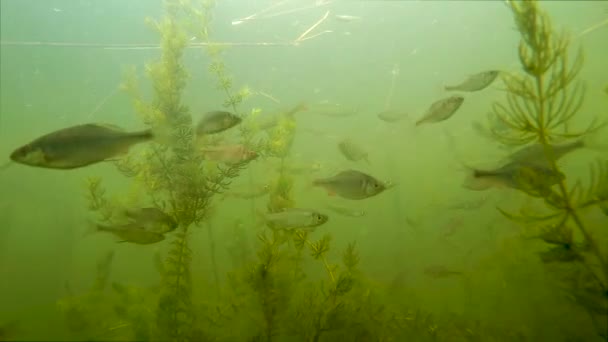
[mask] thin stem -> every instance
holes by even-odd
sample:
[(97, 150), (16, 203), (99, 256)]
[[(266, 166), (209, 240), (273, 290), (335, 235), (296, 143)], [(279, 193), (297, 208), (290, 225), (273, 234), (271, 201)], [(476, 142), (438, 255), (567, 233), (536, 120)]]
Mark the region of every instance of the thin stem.
[[(608, 279), (608, 265), (602, 256), (600, 251), (595, 241), (586, 228), (573, 204), (565, 183), (565, 179), (559, 179), (558, 186), (565, 205), (564, 208), (568, 214), (572, 219), (583, 235), (585, 239), (589, 244), (593, 252), (596, 256), (600, 264), (606, 279)], [(560, 171), (557, 165), (553, 149), (548, 140), (545, 130), (545, 106), (544, 79), (542, 74), (536, 75), (536, 88), (539, 105), (537, 118), (539, 127), (539, 141), (544, 147), (544, 151), (550, 165), (551, 169), (555, 172), (559, 173)], [(607, 286), (603, 285), (604, 289)]]
[(214, 278), (217, 294), (221, 293), (220, 292), (220, 288), (219, 273), (216, 259), (214, 234), (213, 233), (213, 225), (209, 222), (207, 226), (208, 235), (209, 241), (210, 257), (212, 265)]

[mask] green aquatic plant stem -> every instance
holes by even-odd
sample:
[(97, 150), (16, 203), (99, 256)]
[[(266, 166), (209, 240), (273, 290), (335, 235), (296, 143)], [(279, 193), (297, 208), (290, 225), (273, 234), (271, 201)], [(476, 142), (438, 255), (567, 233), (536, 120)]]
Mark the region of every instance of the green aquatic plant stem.
[[(524, 32), (521, 28), (524, 40), (529, 48), (533, 51), (534, 63), (535, 68), (529, 68), (523, 56), (525, 53), (520, 46), (520, 58), (525, 68), (526, 72), (534, 78), (536, 93), (536, 114), (538, 141), (544, 148), (545, 155), (552, 170), (557, 173), (561, 173), (556, 161), (554, 150), (547, 134), (548, 121), (547, 102), (549, 98), (547, 91), (553, 87), (545, 88), (545, 74), (559, 58), (558, 54), (566, 54), (567, 42), (559, 40), (554, 48), (563, 50), (550, 51), (549, 45), (553, 39), (549, 24), (545, 22), (546, 18), (543, 18), (540, 29), (544, 30), (541, 35), (549, 42), (540, 42), (535, 32)], [(583, 235), (599, 262), (606, 281), (608, 281), (608, 265), (601, 252), (595, 240), (588, 230), (578, 213), (563, 177), (558, 183), (561, 200), (561, 205), (567, 216), (571, 218)], [(532, 18), (518, 18), (518, 20), (540, 20), (536, 5), (534, 2), (529, 8)], [(525, 16), (525, 10), (516, 6), (513, 2), (508, 2), (517, 16)], [(554, 56), (551, 60), (547, 61), (545, 56)], [(567, 89), (559, 89), (565, 92)], [(601, 285), (606, 288), (605, 284)]]

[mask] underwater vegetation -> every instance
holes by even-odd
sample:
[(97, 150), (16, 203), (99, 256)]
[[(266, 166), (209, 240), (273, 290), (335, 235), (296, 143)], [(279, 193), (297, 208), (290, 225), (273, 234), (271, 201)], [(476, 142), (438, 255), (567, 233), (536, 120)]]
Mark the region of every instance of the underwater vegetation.
[[(584, 136), (593, 134), (606, 126), (606, 113), (596, 113), (594, 118), (586, 128), (578, 131), (571, 129), (571, 122), (579, 113), (584, 100), (585, 87), (576, 79), (583, 65), (583, 54), (580, 50), (572, 57), (569, 36), (555, 32), (548, 16), (540, 10), (536, 1), (508, 1), (508, 5), (513, 13), (516, 26), (521, 35), (518, 51), (522, 74), (510, 74), (504, 77), (506, 101), (494, 103), (492, 115), (508, 128), (502, 131), (492, 130), (495, 138), (503, 144), (537, 146), (542, 147), (542, 153), (536, 157), (546, 160), (547, 167), (556, 174), (564, 174), (557, 162), (559, 157), (553, 144), (577, 140)], [(608, 199), (608, 160), (598, 160), (589, 167), (589, 179), (585, 182), (579, 180), (573, 181), (567, 176), (560, 178), (554, 186), (548, 186), (532, 167), (519, 173), (520, 189), (530, 196), (538, 198), (544, 202), (545, 207), (541, 212), (533, 213), (523, 210), (517, 214), (498, 209), (508, 218), (521, 223), (527, 228), (526, 233), (541, 240), (546, 244), (546, 248), (538, 253), (541, 260), (562, 284), (568, 298), (584, 308), (595, 322), (598, 336), (608, 339), (608, 250), (603, 242), (608, 225), (585, 219), (585, 214), (596, 207), (605, 212)]]
[[(126, 193), (109, 195), (102, 178), (90, 176), (85, 187), (89, 211), (101, 225), (117, 225), (126, 207), (154, 208), (167, 215), (176, 226), (164, 234), (169, 248), (153, 260), (159, 278), (155, 285), (146, 287), (110, 281), (115, 255), (110, 252), (99, 259), (96, 278), (87, 292), (75, 293), (67, 286), (67, 296), (57, 302), (71, 340), (104, 341), (310, 341), (534, 341), (523, 326), (497, 325), (452, 314), (430, 314), (403, 299), (394, 299), (383, 285), (364, 274), (356, 241), (338, 249), (330, 232), (299, 229), (285, 230), (266, 222), (260, 225), (239, 220), (233, 227), (231, 244), (227, 249), (233, 268), (223, 273), (216, 267), (212, 220), (218, 200), (230, 189), (233, 180), (246, 175), (252, 159), (226, 164), (207, 159), (199, 152), (200, 144), (214, 140), (212, 136), (197, 137), (192, 111), (181, 98), (190, 78), (181, 58), (192, 35), (208, 42), (214, 1), (165, 0), (165, 15), (159, 22), (148, 18), (147, 23), (160, 35), (160, 57), (145, 66), (145, 73), (152, 95), (147, 99), (135, 69), (129, 71), (121, 88), (131, 97), (133, 107), (147, 128), (168, 127), (167, 141), (156, 141), (114, 163), (118, 171), (131, 182)], [(523, 164), (514, 177), (515, 188), (536, 201), (536, 211), (497, 208), (505, 217), (524, 226), (524, 239), (532, 238), (542, 244), (537, 256), (563, 291), (563, 299), (581, 307), (593, 321), (598, 339), (608, 339), (608, 250), (605, 240), (607, 223), (589, 219), (590, 213), (608, 216), (608, 161), (602, 160), (589, 164), (589, 179), (575, 181), (559, 167), (555, 144), (568, 143), (597, 132), (607, 124), (598, 119), (579, 131), (571, 129), (584, 101), (585, 87), (576, 79), (583, 64), (582, 51), (573, 55), (567, 34), (557, 34), (537, 1), (507, 1), (521, 36), (518, 51), (522, 70), (518, 73), (500, 72), (506, 96), (494, 104), (490, 122), (500, 121), (506, 129), (490, 128), (497, 142), (524, 149), (539, 145), (544, 166)], [(290, 172), (291, 150), (298, 126), (292, 116), (283, 116), (270, 129), (263, 129), (255, 123), (262, 110), (254, 108), (247, 114), (240, 104), (252, 93), (247, 87), (235, 91), (229, 69), (222, 60), (221, 48), (212, 44), (200, 48), (209, 62), (208, 73), (225, 96), (224, 107), (240, 118), (238, 143), (257, 152), (259, 158), (278, 158), (281, 164), (275, 179), (267, 187), (266, 213), (278, 213), (298, 207), (294, 192), (295, 180)], [(197, 248), (209, 249), (213, 273), (204, 276), (211, 281), (198, 284), (193, 274), (193, 256)], [(190, 242), (194, 231), (207, 230), (210, 246), (195, 246)], [(0, 340), (11, 338), (17, 323), (0, 321)], [(546, 170), (563, 176), (548, 184), (543, 177)], [(443, 120), (461, 106), (455, 106), (439, 117)], [(256, 231), (256, 241), (249, 241), (245, 232)], [(462, 273), (445, 270), (455, 276)]]

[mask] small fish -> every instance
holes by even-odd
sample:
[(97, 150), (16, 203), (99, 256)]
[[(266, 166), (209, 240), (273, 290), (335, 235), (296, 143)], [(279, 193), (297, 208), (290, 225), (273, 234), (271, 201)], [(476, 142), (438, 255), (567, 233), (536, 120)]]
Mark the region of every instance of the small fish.
[(399, 110), (387, 110), (382, 112), (381, 112), (376, 116), (381, 120), (390, 123), (395, 123), (400, 121), (407, 117), (408, 115), (405, 111)]
[(431, 277), (436, 278), (444, 278), (452, 276), (458, 276), (463, 275), (463, 272), (451, 270), (444, 266), (440, 265), (436, 265), (432, 266), (429, 266), (424, 269), (424, 274)]
[[(539, 143), (535, 143), (535, 144), (524, 147), (511, 154), (508, 158), (511, 162), (515, 162), (535, 165), (536, 166), (548, 168), (550, 165), (548, 160), (545, 154), (545, 150), (543, 145)], [(582, 148), (590, 148), (597, 149), (602, 147), (594, 142), (589, 138), (582, 138), (569, 143), (557, 144), (552, 144), (551, 146), (555, 160), (559, 160), (565, 155)]]
[(468, 210), (477, 209), (484, 205), (487, 201), (489, 197), (488, 196), (484, 196), (479, 199), (471, 201), (465, 201), (451, 204), (447, 206), (447, 209), (454, 210)]
[(463, 102), (464, 98), (460, 96), (453, 96), (436, 101), (432, 104), (423, 116), (423, 117), (416, 122), (416, 126), (427, 123), (434, 123), (443, 121), (448, 119), (459, 109)]
[(249, 191), (231, 191), (224, 194), (225, 197), (229, 197), (243, 199), (251, 199), (260, 197), (264, 196), (268, 194), (270, 190), (270, 185), (266, 184), (256, 186), (253, 190)]
[(146, 130), (138, 132), (125, 132), (116, 126), (95, 124), (83, 124), (59, 130), (40, 137), (25, 145), (16, 149), (10, 156), (11, 160), (18, 163), (31, 166), (54, 169), (72, 169), (86, 166), (107, 160), (116, 156), (127, 152), (132, 145), (152, 140), (155, 136), (151, 130)]
[(211, 111), (204, 114), (199, 121), (196, 127), (196, 134), (200, 136), (218, 133), (222, 132), (231, 128), (241, 123), (242, 119), (236, 115), (226, 111)]
[(445, 86), (445, 91), (452, 91), (473, 92), (481, 90), (487, 87), (494, 82), (498, 75), (499, 75), (500, 71), (496, 70), (491, 70), (489, 71), (481, 72), (470, 76), (460, 84), (453, 86)]
[(243, 162), (252, 160), (258, 157), (258, 154), (256, 152), (249, 149), (246, 146), (239, 144), (235, 145), (231, 145), (213, 146), (206, 147), (201, 150), (206, 159), (215, 161), (220, 162), (231, 165), (237, 164)]
[(338, 14), (334, 16), (337, 20), (341, 21), (348, 22), (359, 20), (362, 18), (358, 16), (346, 15), (340, 15)]
[(149, 231), (162, 234), (175, 230), (178, 225), (174, 219), (161, 210), (155, 207), (147, 207), (145, 208), (126, 209), (124, 212), (125, 216), (126, 216), (133, 221), (130, 223), (137, 223), (146, 230)]
[(144, 245), (156, 243), (165, 239), (164, 235), (160, 233), (149, 231), (137, 223), (130, 223), (128, 224), (111, 226), (98, 224), (95, 227), (96, 231), (108, 232), (113, 234), (121, 239), (121, 242), (129, 242)]
[(328, 117), (335, 118), (344, 118), (351, 117), (360, 113), (359, 107), (354, 107), (344, 106), (340, 104), (330, 103), (320, 103), (315, 105), (311, 107), (311, 112)]
[[(318, 172), (323, 169), (323, 165), (319, 162), (313, 162), (311, 163), (302, 163), (285, 167), (284, 171), (290, 174), (295, 175), (305, 175)], [(276, 168), (277, 173), (283, 171), (283, 165)]]
[(484, 170), (470, 169), (470, 173), (468, 179), (464, 182), (464, 187), (472, 190), (479, 191), (488, 189), (492, 187), (506, 187), (521, 190), (527, 193), (535, 193), (545, 191), (565, 178), (564, 174), (556, 172), (549, 168), (540, 167), (532, 164), (524, 164), (516, 162), (512, 162), (494, 170)]
[(365, 151), (358, 145), (349, 139), (344, 139), (338, 143), (338, 147), (343, 156), (350, 161), (356, 162), (361, 160), (365, 160), (369, 165), (368, 153)]
[(320, 186), (326, 189), (330, 195), (336, 194), (341, 197), (353, 200), (360, 200), (375, 196), (387, 189), (385, 184), (371, 176), (355, 170), (347, 170), (341, 172), (334, 176), (329, 178), (317, 179), (313, 181), (313, 186)]
[(262, 214), (261, 215), (262, 221), (274, 229), (294, 229), (315, 228), (326, 223), (328, 221), (329, 217), (315, 210), (296, 208), (289, 208), (279, 212)]
[(445, 225), (440, 232), (440, 237), (443, 238), (447, 238), (453, 235), (457, 230), (463, 226), (464, 221), (461, 217), (457, 216), (449, 219), (447, 223)]
[(326, 207), (334, 212), (343, 216), (352, 217), (362, 217), (366, 215), (366, 211), (358, 209), (354, 209), (342, 206), (328, 204)]
[(292, 119), (296, 113), (308, 110), (307, 104), (301, 103), (289, 110), (289, 111), (277, 114), (260, 115), (256, 120), (257, 127), (261, 130), (268, 130), (273, 128), (277, 126), (281, 120), (286, 118), (288, 119)]

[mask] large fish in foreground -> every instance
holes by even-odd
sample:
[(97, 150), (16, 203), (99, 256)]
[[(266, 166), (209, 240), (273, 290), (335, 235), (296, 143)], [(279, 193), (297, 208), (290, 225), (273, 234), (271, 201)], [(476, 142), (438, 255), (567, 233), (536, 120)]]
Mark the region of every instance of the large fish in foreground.
[(10, 159), (18, 163), (38, 167), (56, 169), (72, 169), (86, 166), (107, 160), (121, 154), (127, 153), (131, 146), (139, 143), (149, 141), (155, 137), (151, 129), (137, 132), (126, 132), (116, 126), (97, 124), (83, 124), (59, 130), (40, 137), (25, 145), (18, 148), (10, 155)]

